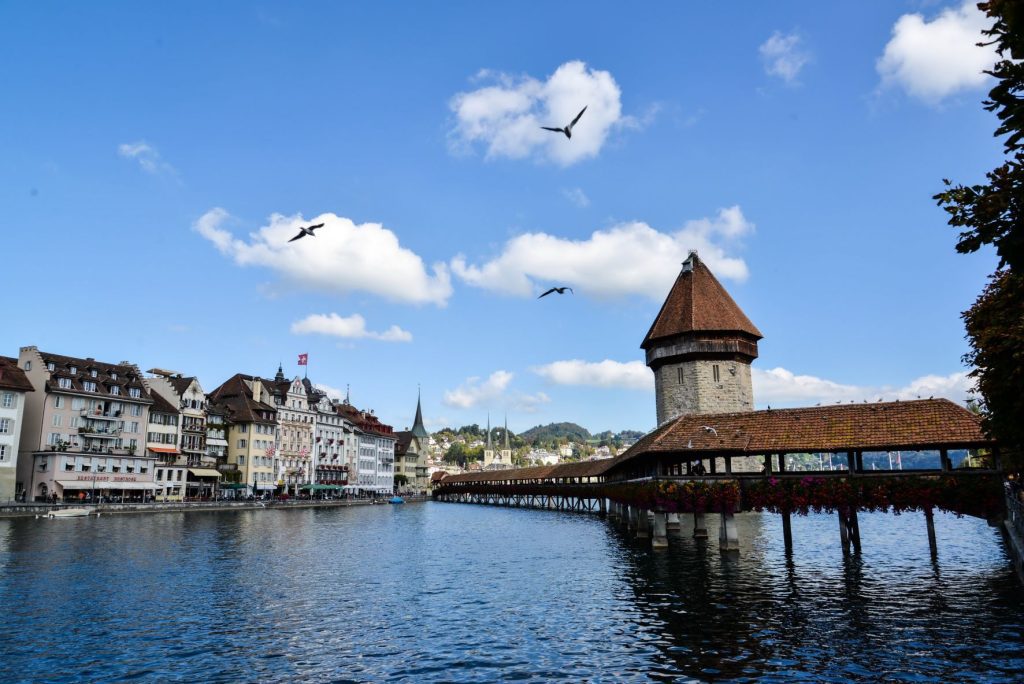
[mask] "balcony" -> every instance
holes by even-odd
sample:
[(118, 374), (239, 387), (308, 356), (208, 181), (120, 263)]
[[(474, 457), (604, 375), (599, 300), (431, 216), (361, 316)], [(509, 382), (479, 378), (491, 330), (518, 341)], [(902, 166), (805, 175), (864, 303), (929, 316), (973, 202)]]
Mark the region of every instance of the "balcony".
[(79, 434), (89, 439), (117, 439), (120, 435), (120, 430), (116, 429), (104, 428), (79, 427), (78, 430)]
[(84, 409), (80, 411), (80, 416), (93, 420), (102, 421), (115, 421), (120, 419), (122, 413), (120, 410), (114, 411), (102, 411), (98, 409)]

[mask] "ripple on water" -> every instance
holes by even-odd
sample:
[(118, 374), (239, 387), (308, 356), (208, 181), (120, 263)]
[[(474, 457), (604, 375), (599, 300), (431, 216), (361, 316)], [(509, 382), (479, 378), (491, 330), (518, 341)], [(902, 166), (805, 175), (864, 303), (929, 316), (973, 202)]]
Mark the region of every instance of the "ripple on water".
[(182, 514), (55, 521), (0, 520), (0, 604), (6, 612), (0, 638), (0, 679), (5, 682), (138, 681), (230, 682), (331, 681), (788, 681), (1019, 681), (1024, 662), (1019, 653), (1024, 624), (1019, 610), (1023, 597), (997, 533), (980, 521), (938, 515), (939, 559), (930, 559), (921, 516), (861, 515), (862, 557), (842, 556), (832, 515), (793, 519), (794, 554), (785, 555), (777, 517), (740, 515), (741, 555), (723, 558), (713, 542), (693, 541), (688, 524), (657, 554), (594, 517), (549, 512), (438, 504), (395, 507)]

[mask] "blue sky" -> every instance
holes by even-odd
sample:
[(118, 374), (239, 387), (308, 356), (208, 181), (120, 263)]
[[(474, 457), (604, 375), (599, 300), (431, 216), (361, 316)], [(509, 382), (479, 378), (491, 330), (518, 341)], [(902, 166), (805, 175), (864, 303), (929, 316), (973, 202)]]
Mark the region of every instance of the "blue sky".
[[(273, 375), (279, 362), (293, 375), (297, 353), (309, 352), (311, 377), (400, 428), (410, 425), (420, 384), (428, 427), (507, 420), (513, 430), (566, 419), (595, 430), (650, 429), (655, 421), (651, 381), (639, 345), (689, 249), (696, 248), (765, 336), (755, 368), (755, 399), (760, 406), (936, 395), (962, 399), (968, 386), (960, 358), (967, 349), (959, 313), (969, 307), (996, 263), (992, 253), (955, 254), (956, 233), (931, 199), (945, 177), (974, 183), (1002, 159), (993, 116), (981, 110), (991, 53), (973, 46), (983, 21), (969, 3), (902, 2), (753, 4), (743, 9), (692, 3), (658, 4), (638, 13), (618, 3), (505, 4), (466, 3), (149, 4), (4, 4), (0, 9), (0, 196), (7, 303), (0, 327), (0, 353), (16, 357), (19, 346), (183, 371), (211, 389), (235, 372)], [(315, 238), (286, 243), (297, 227), (318, 219), (328, 223)], [(586, 104), (572, 141), (538, 127), (565, 124)], [(551, 285), (571, 285), (576, 294), (535, 299)]]

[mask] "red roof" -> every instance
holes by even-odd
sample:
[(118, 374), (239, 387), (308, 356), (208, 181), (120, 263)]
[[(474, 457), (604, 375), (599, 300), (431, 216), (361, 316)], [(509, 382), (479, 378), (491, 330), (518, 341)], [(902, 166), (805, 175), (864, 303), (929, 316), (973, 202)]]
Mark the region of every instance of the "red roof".
[(711, 332), (743, 333), (758, 339), (764, 336), (747, 317), (694, 251), (683, 264), (683, 268), (645, 338), (641, 346), (645, 350), (657, 340), (690, 333), (705, 334)]

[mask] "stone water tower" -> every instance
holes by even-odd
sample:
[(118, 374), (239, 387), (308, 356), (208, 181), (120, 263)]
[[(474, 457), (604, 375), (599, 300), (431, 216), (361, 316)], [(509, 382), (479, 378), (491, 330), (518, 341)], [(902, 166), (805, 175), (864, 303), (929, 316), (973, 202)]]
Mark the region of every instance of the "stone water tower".
[(763, 337), (693, 250), (682, 265), (682, 269), (641, 346), (646, 351), (646, 364), (654, 371), (658, 426), (685, 414), (738, 412), (754, 410), (750, 363), (758, 356), (757, 343)]

